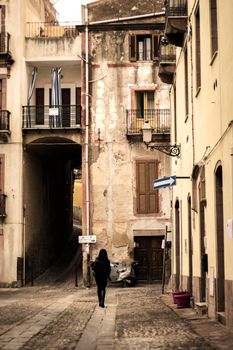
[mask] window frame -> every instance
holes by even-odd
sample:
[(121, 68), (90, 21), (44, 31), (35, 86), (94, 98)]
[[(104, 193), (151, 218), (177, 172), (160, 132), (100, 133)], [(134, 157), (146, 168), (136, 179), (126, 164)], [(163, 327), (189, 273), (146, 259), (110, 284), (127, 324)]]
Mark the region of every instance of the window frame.
[[(146, 33), (137, 33), (133, 34), (129, 34), (129, 60), (135, 62), (149, 62), (153, 61), (158, 60), (159, 56), (159, 46), (158, 48), (159, 42), (159, 36), (158, 34)], [(142, 50), (143, 58), (139, 60), (139, 50), (138, 45), (139, 41), (143, 43), (143, 52)], [(150, 38), (150, 57), (151, 58), (147, 59), (147, 49), (146, 51), (147, 43), (147, 39)]]
[(211, 62), (212, 62), (218, 51), (218, 29), (217, 10), (217, 0), (209, 0), (210, 21), (210, 42), (211, 58)]
[(195, 13), (195, 40), (196, 58), (195, 66), (196, 70), (196, 87), (197, 95), (201, 87), (201, 45), (200, 26), (200, 9), (198, 5), (196, 12)]

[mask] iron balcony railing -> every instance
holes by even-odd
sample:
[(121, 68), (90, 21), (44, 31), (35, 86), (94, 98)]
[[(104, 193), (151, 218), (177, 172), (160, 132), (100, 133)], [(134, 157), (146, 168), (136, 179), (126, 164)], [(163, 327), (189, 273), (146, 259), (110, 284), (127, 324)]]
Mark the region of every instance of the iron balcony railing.
[(187, 0), (166, 0), (165, 2), (166, 12), (166, 16), (179, 16), (177, 17), (183, 16), (187, 16)]
[(168, 109), (147, 109), (143, 110), (139, 109), (130, 109), (132, 110), (127, 110), (127, 135), (143, 134), (142, 133), (142, 128), (145, 122), (145, 121), (149, 121), (150, 124), (153, 129), (153, 133), (155, 134), (159, 134), (170, 133), (170, 110)]
[(8, 197), (4, 194), (0, 194), (0, 217), (4, 217), (2, 218), (6, 217), (6, 197)]
[(10, 34), (5, 32), (1, 33), (0, 34), (0, 53), (7, 53), (11, 52), (9, 50), (9, 46)]
[(3, 131), (8, 131), (9, 133), (10, 129), (10, 112), (6, 110), (0, 110), (0, 132)]
[(75, 37), (79, 34), (78, 33), (76, 29), (76, 25), (79, 23), (73, 22), (66, 22), (62, 23), (54, 22), (28, 22), (26, 25), (26, 38), (36, 38), (41, 37), (39, 38), (54, 37)]
[(55, 129), (60, 128), (81, 128), (81, 111), (82, 113), (81, 105), (64, 105), (54, 106), (52, 107), (47, 105), (45, 106), (23, 106), (23, 129), (47, 129), (51, 128)]
[(159, 55), (159, 62), (162, 63), (167, 62), (172, 63), (176, 61), (176, 47), (173, 45), (168, 44), (164, 45), (161, 44), (160, 46)]

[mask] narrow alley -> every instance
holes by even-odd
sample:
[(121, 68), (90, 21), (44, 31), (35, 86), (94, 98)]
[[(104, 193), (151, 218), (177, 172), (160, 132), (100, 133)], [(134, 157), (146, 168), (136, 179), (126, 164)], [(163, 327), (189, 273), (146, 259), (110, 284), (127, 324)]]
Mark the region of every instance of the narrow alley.
[(192, 308), (177, 310), (171, 301), (170, 294), (161, 295), (161, 288), (159, 284), (147, 286), (139, 286), (132, 288), (117, 288), (109, 287), (107, 291), (106, 305), (104, 309), (98, 307), (95, 287), (86, 290), (83, 286), (74, 287), (73, 280), (57, 286), (39, 285), (17, 289), (0, 289), (1, 302), (0, 311), (0, 350), (37, 350), (41, 349), (48, 350), (95, 350), (172, 349), (233, 349), (233, 334), (220, 324), (203, 316), (197, 316)]

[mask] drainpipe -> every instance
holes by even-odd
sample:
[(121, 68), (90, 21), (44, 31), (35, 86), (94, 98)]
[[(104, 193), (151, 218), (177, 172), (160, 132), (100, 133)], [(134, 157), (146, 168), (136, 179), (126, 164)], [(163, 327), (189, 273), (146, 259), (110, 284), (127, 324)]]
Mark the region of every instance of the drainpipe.
[[(86, 200), (86, 235), (89, 236), (90, 234), (90, 205), (89, 182), (89, 60), (88, 37), (88, 9), (86, 4), (85, 6), (85, 78), (86, 82), (85, 87), (85, 108), (86, 106), (85, 113), (85, 174), (86, 186), (85, 190)], [(90, 265), (89, 267), (90, 259), (90, 247), (89, 243), (86, 244), (87, 262), (87, 287), (90, 287)]]

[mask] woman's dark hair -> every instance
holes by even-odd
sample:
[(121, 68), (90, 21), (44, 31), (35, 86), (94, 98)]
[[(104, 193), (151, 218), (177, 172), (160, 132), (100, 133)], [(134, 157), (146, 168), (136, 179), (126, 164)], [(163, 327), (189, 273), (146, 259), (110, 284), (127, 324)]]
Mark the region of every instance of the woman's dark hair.
[(104, 261), (104, 260), (108, 260), (108, 258), (107, 251), (105, 249), (101, 249), (98, 256), (98, 259)]

